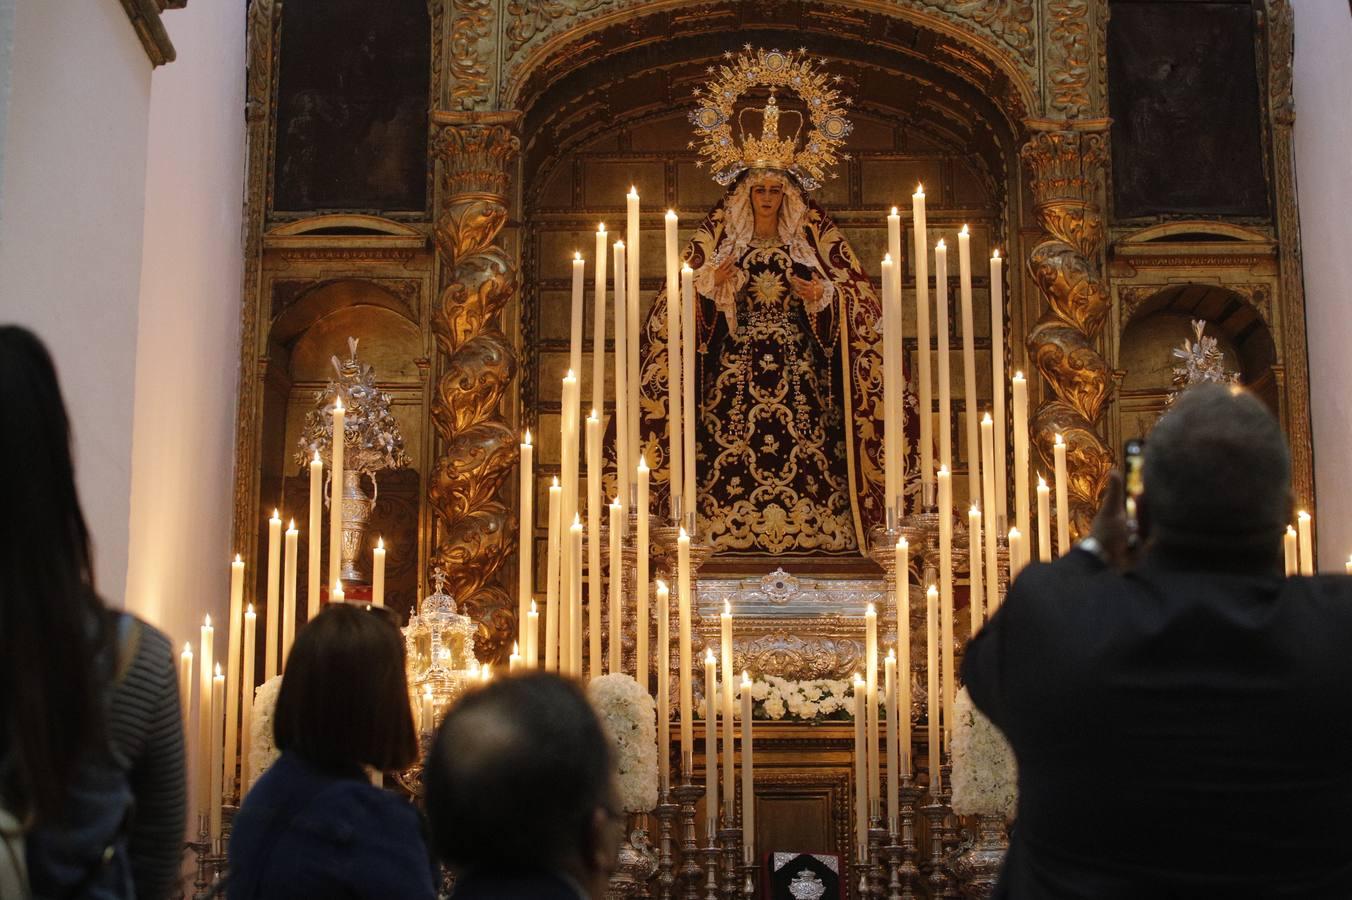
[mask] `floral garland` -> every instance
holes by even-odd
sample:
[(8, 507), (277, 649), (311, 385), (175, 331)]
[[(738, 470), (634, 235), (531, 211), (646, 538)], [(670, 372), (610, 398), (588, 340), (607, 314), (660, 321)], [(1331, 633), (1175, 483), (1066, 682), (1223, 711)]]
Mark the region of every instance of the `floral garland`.
[(1017, 765), (1011, 747), (1000, 730), (975, 707), (965, 687), (957, 695), (955, 703), (955, 727), (952, 740), (952, 806), (955, 812), (964, 815), (994, 815), (1011, 821), (1017, 807)]
[(275, 742), (273, 721), (276, 704), (283, 676), (277, 675), (257, 687), (251, 716), (249, 741), (251, 778), (255, 781), (276, 761), (280, 754)]
[(658, 765), (656, 741), (656, 713), (654, 700), (630, 675), (612, 674), (594, 679), (588, 687), (588, 698), (601, 721), (614, 749), (620, 803), (627, 812), (646, 812), (656, 808), (658, 797)]
[[(781, 720), (786, 718), (807, 721), (844, 720), (852, 720), (853, 688), (851, 682), (844, 680), (824, 679), (804, 681), (794, 681), (766, 674), (763, 679), (753, 682), (751, 688), (753, 719)], [(701, 697), (698, 706), (698, 715), (703, 718), (706, 712), (706, 701)], [(739, 703), (734, 705), (734, 718), (741, 718), (741, 707)], [(739, 699), (741, 688), (739, 684), (736, 692)]]

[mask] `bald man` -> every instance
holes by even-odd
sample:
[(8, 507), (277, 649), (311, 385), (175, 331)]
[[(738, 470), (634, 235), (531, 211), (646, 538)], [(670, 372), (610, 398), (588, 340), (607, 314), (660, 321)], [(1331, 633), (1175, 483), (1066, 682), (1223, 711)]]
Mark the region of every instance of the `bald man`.
[(1007, 734), (1019, 764), (1019, 806), (997, 898), (1124, 900), (1352, 897), (1352, 579), (1342, 576), (1283, 578), (1281, 539), (1291, 515), (1290, 458), (1278, 423), (1260, 401), (1239, 387), (1208, 385), (1188, 391), (1150, 433), (1144, 460), (1144, 493), (1137, 505), (1143, 549), (1140, 560), (1128, 560), (1121, 479), (1114, 473), (1090, 538), (1057, 562), (1025, 568), (996, 615), (967, 646), (962, 675), (977, 706)]

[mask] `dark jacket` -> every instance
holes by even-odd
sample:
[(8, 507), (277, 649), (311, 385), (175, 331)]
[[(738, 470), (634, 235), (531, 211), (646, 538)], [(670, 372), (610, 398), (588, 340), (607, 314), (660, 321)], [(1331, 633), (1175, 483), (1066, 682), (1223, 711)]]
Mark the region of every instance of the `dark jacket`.
[(459, 875), (450, 900), (588, 900), (575, 883), (556, 874), (523, 872), (509, 873), (498, 873), (475, 870)]
[(435, 894), (432, 868), (418, 812), (406, 801), (395, 794), (372, 786), (358, 769), (344, 775), (321, 772), (291, 753), (283, 753), (249, 791), (235, 819), (229, 849), (230, 872), (227, 893), (228, 900), (378, 900), (433, 900)]
[(1006, 602), (967, 648), (962, 674), (974, 701), (1007, 735), (1019, 763), (1019, 809), (997, 898), (1200, 899), (1207, 898), (1352, 897), (1352, 579), (1343, 577), (1282, 578), (1275, 559), (1249, 557), (1192, 561), (1157, 549), (1136, 569), (1120, 575), (1081, 549), (1050, 565), (1031, 565), (1019, 576)]

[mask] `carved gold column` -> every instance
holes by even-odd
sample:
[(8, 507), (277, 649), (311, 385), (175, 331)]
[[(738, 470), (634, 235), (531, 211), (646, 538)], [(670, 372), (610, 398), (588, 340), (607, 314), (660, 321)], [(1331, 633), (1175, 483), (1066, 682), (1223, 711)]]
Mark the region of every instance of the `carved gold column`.
[(1033, 438), (1047, 471), (1052, 468), (1054, 436), (1061, 433), (1068, 445), (1067, 458), (1070, 479), (1071, 531), (1086, 533), (1107, 474), (1113, 464), (1113, 454), (1099, 433), (1099, 424), (1111, 390), (1111, 373), (1097, 346), (1111, 302), (1102, 267), (1104, 224), (1099, 199), (1107, 147), (1107, 121), (1028, 123), (1033, 135), (1020, 151), (1031, 178), (1037, 216), (1046, 236), (1030, 251), (1029, 271), (1048, 307), (1030, 331), (1025, 344), (1051, 396), (1038, 406), (1031, 419)]
[(518, 272), (512, 257), (497, 241), (507, 218), (510, 168), (521, 147), (517, 134), (518, 112), (450, 113), (434, 112), (432, 147), (438, 169), (435, 216), (435, 238), (439, 255), (439, 294), (433, 316), (433, 328), (440, 354), (431, 418), (440, 441), (428, 495), (438, 523), (431, 567), (442, 566), (462, 611), (480, 622), (478, 653), (480, 661), (505, 659), (510, 648), (515, 603), (498, 580), (504, 563), (514, 552), (517, 529), (513, 513), (501, 498), (501, 489), (517, 461), (517, 437), (502, 413), (503, 400), (515, 374), (517, 359), (511, 343), (502, 330), (501, 313), (518, 288)]

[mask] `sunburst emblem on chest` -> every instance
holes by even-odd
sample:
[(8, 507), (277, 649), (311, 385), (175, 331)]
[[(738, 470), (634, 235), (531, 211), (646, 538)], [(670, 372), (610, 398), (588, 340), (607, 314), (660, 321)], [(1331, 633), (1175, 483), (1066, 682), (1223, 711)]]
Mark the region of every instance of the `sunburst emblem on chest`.
[(797, 900), (819, 900), (826, 893), (826, 886), (818, 876), (810, 870), (804, 868), (792, 880), (789, 885), (789, 893)]

